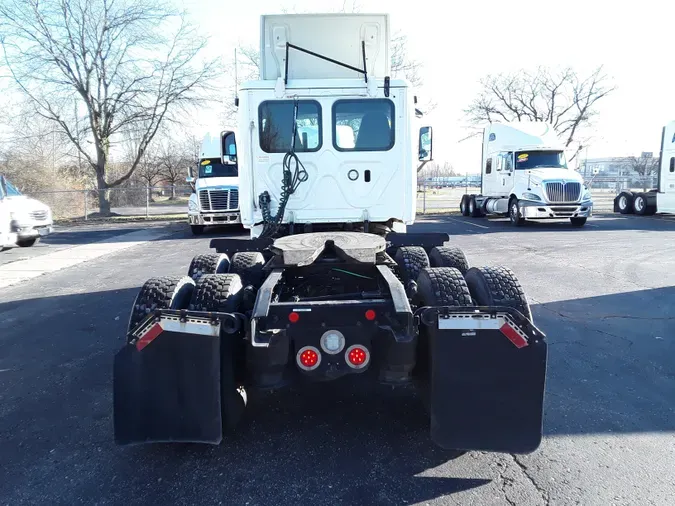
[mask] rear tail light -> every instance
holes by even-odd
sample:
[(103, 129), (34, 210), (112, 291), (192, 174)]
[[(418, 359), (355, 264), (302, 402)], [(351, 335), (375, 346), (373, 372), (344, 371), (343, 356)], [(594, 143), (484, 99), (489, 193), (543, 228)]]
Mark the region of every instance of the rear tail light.
[(320, 365), (321, 361), (321, 355), (318, 349), (312, 346), (305, 346), (299, 350), (296, 357), (297, 363), (300, 368), (304, 370), (310, 371), (316, 369)]
[(359, 345), (353, 345), (346, 349), (345, 355), (345, 359), (347, 363), (351, 368), (358, 369), (364, 368), (368, 365), (370, 357), (370, 353), (366, 347)]

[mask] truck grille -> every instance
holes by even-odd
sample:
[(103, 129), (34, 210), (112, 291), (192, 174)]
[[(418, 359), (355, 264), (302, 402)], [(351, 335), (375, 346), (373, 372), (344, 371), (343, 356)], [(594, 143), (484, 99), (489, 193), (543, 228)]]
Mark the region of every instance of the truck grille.
[(570, 182), (566, 183), (554, 182), (552, 183), (546, 183), (546, 192), (549, 202), (577, 202), (581, 193), (581, 184), (578, 182)]
[(40, 211), (34, 211), (30, 213), (30, 216), (33, 220), (38, 221), (43, 221), (47, 219), (47, 211), (42, 210)]
[(202, 210), (211, 211), (225, 211), (238, 210), (238, 190), (234, 189), (226, 190), (200, 190), (199, 195), (200, 204)]

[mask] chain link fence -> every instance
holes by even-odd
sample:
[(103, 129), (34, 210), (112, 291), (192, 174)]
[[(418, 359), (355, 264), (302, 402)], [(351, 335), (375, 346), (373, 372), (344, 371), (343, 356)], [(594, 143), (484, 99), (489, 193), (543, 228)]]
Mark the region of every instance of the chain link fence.
[[(55, 220), (88, 220), (116, 218), (120, 219), (149, 218), (186, 218), (189, 197), (193, 191), (189, 185), (159, 186), (140, 186), (105, 189), (110, 206), (110, 215), (101, 213), (99, 191), (94, 189), (86, 190), (59, 190), (34, 192), (27, 194), (51, 207)], [(418, 184), (417, 197), (417, 211), (421, 214), (458, 211), (461, 196), (466, 193), (480, 193), (480, 187), (473, 182), (455, 186), (434, 184), (422, 181)], [(613, 212), (613, 198), (623, 189), (631, 189), (637, 191), (656, 187), (656, 179), (650, 180), (647, 186), (629, 177), (594, 177), (585, 182), (593, 194), (595, 212)]]
[[(101, 193), (97, 190), (64, 190), (44, 191), (28, 193), (29, 196), (43, 202), (51, 208), (55, 220), (91, 220), (103, 218), (126, 218), (187, 217), (188, 201), (193, 189), (189, 186), (176, 186), (157, 187), (144, 186), (113, 188), (105, 190)], [(101, 204), (105, 205), (105, 201), (109, 202), (110, 214), (101, 212)]]

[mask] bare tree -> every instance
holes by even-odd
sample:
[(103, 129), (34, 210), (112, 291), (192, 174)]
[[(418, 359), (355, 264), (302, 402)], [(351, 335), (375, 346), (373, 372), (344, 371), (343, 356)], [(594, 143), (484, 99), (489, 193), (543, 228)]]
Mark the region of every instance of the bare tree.
[(187, 173), (187, 168), (196, 163), (195, 157), (199, 152), (194, 150), (196, 146), (195, 139), (189, 137), (180, 143), (168, 142), (163, 145), (160, 160), (161, 166), (160, 170), (162, 179), (167, 183), (171, 185), (171, 200), (176, 199), (176, 187), (180, 181), (184, 180)]
[[(120, 185), (132, 176), (161, 125), (177, 118), (178, 113), (204, 100), (216, 68), (216, 61), (198, 61), (206, 42), (187, 22), (184, 15), (174, 11), (161, 0), (55, 0), (47, 3), (37, 0), (5, 0), (0, 6), (0, 31), (6, 65), (17, 87), (30, 99), (38, 114), (51, 121), (70, 141), (92, 169), (96, 177), (101, 214), (110, 214), (110, 203), (107, 189)], [(140, 140), (126, 172), (111, 180), (108, 168), (111, 153), (123, 131), (131, 131)], [(73, 99), (78, 101), (77, 111), (72, 110)]]
[(647, 187), (652, 180), (654, 175), (658, 173), (660, 162), (660, 158), (653, 158), (650, 153), (642, 153), (640, 157), (631, 156), (626, 159), (624, 163), (628, 170), (638, 174), (643, 184), (643, 191), (647, 191)]
[[(578, 138), (580, 130), (589, 125), (593, 117), (597, 115), (597, 102), (616, 88), (607, 84), (608, 79), (600, 66), (586, 77), (580, 77), (574, 70), (567, 68), (560, 71), (554, 71), (545, 67), (539, 67), (534, 73), (523, 70), (507, 74), (489, 75), (480, 81), (481, 90), (465, 112), (474, 123), (501, 121), (539, 121), (551, 123), (560, 136), (564, 139), (567, 148)], [(582, 149), (580, 144), (572, 158)]]

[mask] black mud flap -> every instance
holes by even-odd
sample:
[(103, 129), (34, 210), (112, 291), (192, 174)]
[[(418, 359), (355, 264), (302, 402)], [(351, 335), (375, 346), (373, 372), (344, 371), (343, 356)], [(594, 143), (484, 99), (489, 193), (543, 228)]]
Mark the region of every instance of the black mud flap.
[(193, 326), (187, 331), (181, 331), (180, 323), (163, 322), (146, 324), (136, 344), (128, 344), (115, 355), (113, 383), (115, 443), (123, 445), (156, 442), (186, 442), (220, 444), (222, 437), (220, 374), (219, 326), (204, 324), (181, 324)]
[(444, 308), (439, 317), (439, 308), (429, 308), (421, 318), (428, 327), (431, 347), (431, 439), (445, 449), (470, 450), (521, 454), (535, 451), (541, 442), (543, 429), (543, 405), (546, 373), (547, 347), (544, 335), (518, 311), (510, 308), (483, 308), (468, 313), (466, 308)]

